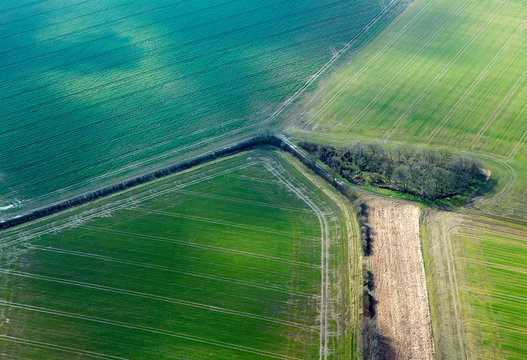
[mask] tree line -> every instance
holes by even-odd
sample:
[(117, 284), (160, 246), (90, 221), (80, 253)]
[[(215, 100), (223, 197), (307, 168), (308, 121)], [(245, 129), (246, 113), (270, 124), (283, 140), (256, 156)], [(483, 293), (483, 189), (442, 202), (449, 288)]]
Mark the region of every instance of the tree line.
[(429, 151), (425, 150), (417, 151), (406, 148), (385, 149), (376, 144), (357, 144), (348, 148), (338, 148), (331, 146), (300, 141), (299, 146), (317, 159), (321, 161), (345, 179), (355, 184), (366, 184), (416, 195), (429, 199), (436, 199), (447, 198), (457, 195), (466, 195), (478, 188), (486, 181), (486, 177), (482, 170), (482, 166), (477, 160), (463, 156), (455, 157), (445, 151)]

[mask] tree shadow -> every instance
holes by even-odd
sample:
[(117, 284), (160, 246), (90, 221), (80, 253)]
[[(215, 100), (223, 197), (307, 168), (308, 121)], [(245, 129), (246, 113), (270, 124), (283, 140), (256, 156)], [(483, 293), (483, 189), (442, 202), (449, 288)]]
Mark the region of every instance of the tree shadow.
[(383, 360), (395, 360), (396, 358), (396, 353), (394, 348), (393, 348), (391, 339), (385, 336), (379, 334), (379, 344), (378, 342), (379, 350), (379, 354), (378, 359)]

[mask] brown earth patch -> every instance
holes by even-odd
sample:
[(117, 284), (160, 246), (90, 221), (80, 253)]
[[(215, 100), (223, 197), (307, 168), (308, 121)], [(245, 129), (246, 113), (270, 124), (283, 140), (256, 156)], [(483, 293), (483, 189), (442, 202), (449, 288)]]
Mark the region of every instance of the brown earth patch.
[(420, 238), (420, 210), (416, 205), (386, 200), (375, 199), (367, 202), (368, 210), (368, 220), (372, 230), (372, 253), (370, 257), (371, 266), (374, 278), (374, 294), (377, 301), (376, 314), (380, 333), (390, 351), (384, 351), (385, 358), (392, 359), (434, 359), (434, 351), (431, 328), (431, 321), (427, 288)]

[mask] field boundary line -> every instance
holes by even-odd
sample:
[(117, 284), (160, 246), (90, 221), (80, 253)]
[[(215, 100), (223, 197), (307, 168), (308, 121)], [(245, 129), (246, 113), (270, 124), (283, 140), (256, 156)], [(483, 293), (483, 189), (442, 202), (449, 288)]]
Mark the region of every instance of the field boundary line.
[(278, 354), (266, 351), (220, 341), (198, 337), (177, 332), (173, 332), (155, 328), (127, 323), (126, 322), (116, 321), (73, 313), (20, 303), (3, 300), (0, 300), (0, 306), (6, 306), (32, 312), (37, 312), (41, 313), (97, 323), (147, 332), (149, 333), (168, 336), (184, 340), (201, 343), (253, 354), (278, 359), (282, 359), (301, 360), (297, 358), (282, 354)]
[(404, 120), (408, 119), (411, 114), (435, 85), (437, 84), (456, 62), (474, 42), (494, 18), (503, 8), (509, 0), (504, 0), (493, 12), (471, 37), (455, 55), (441, 70), (426, 87), (419, 96), (393, 125), (384, 137), (386, 143), (397, 128)]
[(434, 137), (440, 132), (442, 128), (453, 116), (461, 104), (465, 101), (468, 96), (470, 96), (475, 89), (487, 76), (491, 67), (493, 67), (503, 54), (510, 46), (513, 41), (515, 41), (519, 34), (525, 27), (527, 20), (524, 20), (517, 29), (491, 60), (485, 67), (475, 80), (470, 86), (457, 101), (455, 104), (440, 122), (437, 126), (431, 133), (426, 141), (428, 145)]
[(67, 352), (80, 355), (89, 356), (94, 358), (105, 359), (112, 359), (121, 360), (126, 358), (115, 356), (94, 352), (87, 350), (78, 349), (64, 346), (56, 344), (47, 343), (29, 339), (11, 336), (4, 334), (0, 334), (0, 339), (4, 341), (12, 342), (27, 345), (32, 345), (38, 347)]
[(78, 281), (70, 280), (18, 271), (0, 268), (0, 273), (37, 280), (57, 283), (61, 284), (74, 286), (101, 291), (153, 300), (189, 307), (236, 316), (248, 318), (256, 320), (295, 327), (305, 329), (314, 329), (312, 327), (302, 324), (280, 319), (231, 309), (184, 300), (158, 295), (150, 294), (142, 292), (100, 285)]
[(465, 0), (458, 8), (456, 11), (433, 35), (407, 62), (395, 75), (376, 95), (359, 113), (359, 114), (349, 122), (343, 131), (348, 131), (356, 122), (360, 121), (367, 111), (368, 111), (378, 98), (382, 96), (389, 88), (409, 67), (413, 65), (416, 60), (421, 54), (425, 50), (429, 47), (436, 38), (442, 34), (452, 22), (456, 19), (460, 12), (464, 10), (467, 7), (470, 0)]
[(106, 256), (77, 251), (67, 250), (51, 247), (44, 247), (32, 245), (29, 247), (33, 250), (36, 250), (50, 252), (67, 255), (82, 257), (104, 261), (139, 267), (147, 268), (165, 271), (179, 274), (189, 276), (230, 283), (237, 285), (252, 287), (264, 290), (274, 291), (301, 296), (311, 296), (311, 294), (300, 292), (278, 287), (268, 286), (256, 283), (229, 278), (178, 270), (169, 267), (134, 261), (127, 261)]
[[(354, 81), (358, 78), (376, 61), (409, 29), (420, 17), (424, 13), (433, 5), (434, 1), (429, 1), (409, 22), (405, 24), (403, 28), (371, 59), (351, 78), (346, 82), (342, 88), (313, 115), (309, 117), (307, 121), (301, 127), (305, 128), (322, 115), (336, 100), (345, 91), (349, 88)], [(307, 109), (316, 99), (315, 95), (306, 105)], [(299, 117), (307, 113), (307, 111), (302, 112)], [(348, 64), (352, 62), (351, 60)]]
[(471, 141), (467, 148), (468, 150), (472, 150), (473, 148), (494, 121), (502, 112), (508, 104), (516, 92), (527, 78), (527, 68), (520, 77), (499, 104), (494, 111)]

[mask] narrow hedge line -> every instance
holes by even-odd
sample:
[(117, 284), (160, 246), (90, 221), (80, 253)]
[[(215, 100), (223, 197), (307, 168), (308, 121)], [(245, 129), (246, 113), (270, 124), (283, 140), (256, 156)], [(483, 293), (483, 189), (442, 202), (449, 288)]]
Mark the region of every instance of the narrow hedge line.
[(367, 206), (362, 200), (358, 199), (353, 202), (353, 207), (357, 215), (360, 230), (361, 246), (365, 259), (362, 265), (363, 293), (363, 320), (361, 326), (361, 333), (360, 342), (363, 359), (374, 360), (382, 358), (383, 353), (380, 346), (381, 338), (378, 328), (375, 307), (377, 302), (374, 295), (374, 277), (369, 265), (368, 259), (372, 252), (372, 246), (371, 229), (368, 220)]
[(147, 174), (96, 190), (38, 209), (32, 211), (22, 215), (0, 222), (0, 230), (11, 228), (37, 219), (52, 215), (64, 210), (94, 201), (119, 192), (171, 175), (214, 160), (240, 152), (256, 148), (256, 147), (268, 145), (276, 147), (280, 147), (282, 140), (273, 135), (263, 134), (265, 135), (258, 135), (231, 145), (219, 150), (207, 153), (197, 157)]

